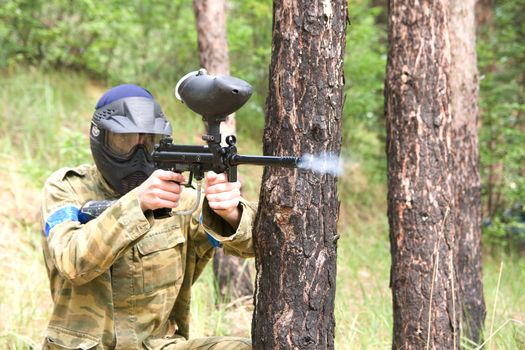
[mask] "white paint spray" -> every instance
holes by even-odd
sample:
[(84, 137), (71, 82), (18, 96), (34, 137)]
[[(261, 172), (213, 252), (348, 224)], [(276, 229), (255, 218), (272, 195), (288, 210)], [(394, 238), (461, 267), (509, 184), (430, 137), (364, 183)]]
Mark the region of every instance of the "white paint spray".
[(334, 153), (320, 153), (322, 154), (315, 155), (307, 154), (302, 156), (298, 164), (298, 168), (312, 171), (317, 173), (324, 174), (330, 174), (334, 176), (339, 176), (343, 174), (343, 169), (344, 163), (341, 157)]

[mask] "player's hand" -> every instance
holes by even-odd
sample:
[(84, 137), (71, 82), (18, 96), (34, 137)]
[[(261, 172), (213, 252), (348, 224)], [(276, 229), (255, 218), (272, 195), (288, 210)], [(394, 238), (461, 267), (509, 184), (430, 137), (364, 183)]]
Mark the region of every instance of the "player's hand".
[(143, 211), (164, 208), (174, 208), (178, 206), (180, 195), (183, 189), (183, 184), (185, 181), (185, 177), (181, 174), (160, 169), (153, 172), (151, 176), (139, 186), (137, 188), (138, 197), (141, 208)]
[(225, 173), (217, 174), (210, 170), (206, 175), (205, 194), (211, 209), (229, 223), (232, 227), (236, 228), (238, 226), (241, 216), (241, 210), (239, 206), (241, 195), (240, 193), (241, 185), (240, 181), (234, 182), (229, 182)]

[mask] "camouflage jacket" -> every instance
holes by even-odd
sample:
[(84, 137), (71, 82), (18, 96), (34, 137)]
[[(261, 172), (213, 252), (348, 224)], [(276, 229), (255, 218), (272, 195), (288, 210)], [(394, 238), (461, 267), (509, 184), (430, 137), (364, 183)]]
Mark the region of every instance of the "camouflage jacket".
[[(82, 205), (91, 200), (103, 200), (117, 197), (94, 166), (85, 165), (77, 168), (60, 169), (45, 182), (42, 206), (43, 250), (54, 306), (51, 318), (46, 330), (44, 348), (92, 349), (153, 349), (189, 337), (189, 318), (190, 288), (214, 253), (213, 243), (220, 242), (227, 253), (243, 257), (253, 257), (251, 230), (256, 207), (252, 204), (241, 200), (243, 212), (238, 229), (234, 230), (208, 207), (205, 199), (200, 209), (191, 216), (176, 216), (156, 221), (150, 213), (141, 211), (135, 189), (122, 197), (97, 218), (83, 224), (75, 216)], [(184, 188), (178, 209), (188, 209), (196, 199), (195, 190)]]

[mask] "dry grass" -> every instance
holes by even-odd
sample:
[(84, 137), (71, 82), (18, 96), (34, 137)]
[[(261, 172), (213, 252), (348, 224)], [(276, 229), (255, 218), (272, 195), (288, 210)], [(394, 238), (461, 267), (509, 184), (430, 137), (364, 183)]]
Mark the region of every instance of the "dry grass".
[(27, 179), (20, 175), (18, 170), (14, 164), (4, 161), (4, 165), (9, 165), (8, 170), (0, 169), (1, 206), (0, 211), (0, 266), (2, 285), (0, 292), (0, 342), (0, 348), (25, 348), (40, 343), (41, 333), (45, 326), (51, 310), (51, 301), (46, 273), (40, 248), (40, 225), (38, 221), (39, 202), (40, 192), (27, 184)]

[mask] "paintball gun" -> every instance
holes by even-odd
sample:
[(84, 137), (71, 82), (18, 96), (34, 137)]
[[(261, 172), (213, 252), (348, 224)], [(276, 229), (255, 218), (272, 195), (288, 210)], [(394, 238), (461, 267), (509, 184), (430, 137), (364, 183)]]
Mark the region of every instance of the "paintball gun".
[[(200, 200), (200, 183), (206, 171), (213, 171), (217, 173), (226, 173), (229, 181), (233, 182), (237, 181), (237, 166), (245, 164), (294, 168), (299, 165), (300, 157), (288, 157), (241, 155), (237, 154), (236, 138), (233, 134), (226, 137), (226, 146), (221, 146), (220, 123), (246, 103), (251, 96), (252, 92), (251, 86), (243, 80), (230, 76), (215, 76), (207, 74), (205, 68), (198, 71), (188, 73), (176, 84), (175, 93), (177, 98), (193, 111), (201, 115), (206, 127), (206, 133), (201, 137), (208, 145), (199, 146), (174, 144), (171, 138), (162, 139), (153, 152), (152, 157), (156, 167), (177, 172), (190, 171), (190, 176), (187, 186), (191, 186), (192, 179), (197, 180), (197, 200), (193, 208), (186, 211), (174, 212), (179, 215), (185, 215), (193, 213), (198, 207)], [(154, 210), (155, 217), (159, 218), (171, 215), (171, 208)]]
[[(194, 178), (197, 183), (197, 199), (193, 207), (189, 210), (172, 212), (171, 208), (165, 208), (154, 210), (154, 216), (158, 219), (174, 215), (188, 215), (194, 212), (200, 204), (201, 188), (201, 182), (206, 172), (226, 173), (229, 181), (233, 182), (237, 181), (237, 166), (245, 164), (294, 168), (299, 167), (303, 158), (299, 157), (241, 155), (237, 153), (236, 138), (233, 134), (225, 138), (226, 146), (221, 145), (220, 123), (246, 103), (252, 94), (252, 88), (246, 81), (230, 76), (218, 76), (210, 75), (203, 69), (188, 73), (180, 79), (175, 88), (175, 94), (177, 98), (193, 111), (201, 115), (206, 127), (206, 132), (202, 137), (207, 145), (181, 145), (173, 144), (173, 139), (168, 137), (161, 140), (152, 153), (152, 158), (156, 168), (178, 172), (190, 172), (189, 180), (185, 186), (190, 187)], [(81, 213), (87, 222), (97, 216), (114, 201), (93, 201), (85, 204), (81, 209)], [(312, 162), (309, 158), (305, 157), (306, 162)]]

